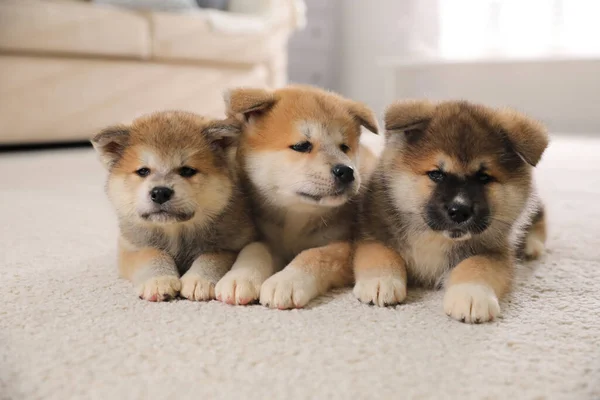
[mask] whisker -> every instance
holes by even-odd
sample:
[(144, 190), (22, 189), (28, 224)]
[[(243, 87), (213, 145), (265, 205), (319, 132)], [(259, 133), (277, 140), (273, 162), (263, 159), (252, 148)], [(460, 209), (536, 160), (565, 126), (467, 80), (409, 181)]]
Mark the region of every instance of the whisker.
[(514, 223), (512, 221), (508, 221), (494, 217), (493, 217), (489, 220), (496, 222), (509, 226), (510, 226)]

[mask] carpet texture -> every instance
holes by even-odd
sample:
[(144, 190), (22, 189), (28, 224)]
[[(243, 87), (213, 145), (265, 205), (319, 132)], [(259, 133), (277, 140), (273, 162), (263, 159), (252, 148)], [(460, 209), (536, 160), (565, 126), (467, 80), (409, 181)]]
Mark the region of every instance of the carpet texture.
[(134, 295), (130, 283), (116, 278), (116, 221), (103, 192), (104, 173), (92, 150), (69, 150), (0, 155), (0, 294), (0, 398), (5, 399), (312, 399), (412, 398), (417, 399), (600, 399), (600, 168), (598, 164), (600, 140), (555, 137), (537, 174), (539, 188), (547, 204), (550, 224), (549, 252), (542, 262), (520, 267), (515, 291), (503, 305), (504, 318), (490, 324), (470, 326), (450, 320), (442, 311), (442, 292), (411, 291), (406, 304), (393, 308), (378, 308), (360, 304), (347, 289), (326, 295), (303, 310), (275, 311), (258, 306), (234, 307), (215, 302), (195, 303), (183, 300), (158, 304), (141, 301)]

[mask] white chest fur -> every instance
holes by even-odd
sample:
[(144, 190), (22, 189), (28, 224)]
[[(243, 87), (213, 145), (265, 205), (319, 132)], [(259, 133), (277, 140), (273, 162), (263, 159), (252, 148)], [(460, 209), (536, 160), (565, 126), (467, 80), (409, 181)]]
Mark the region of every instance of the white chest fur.
[(178, 254), (181, 250), (181, 241), (178, 239), (181, 237), (183, 228), (177, 224), (172, 224), (164, 227), (163, 230), (164, 233), (168, 239), (167, 246), (166, 250), (173, 255)]
[(311, 232), (315, 226), (315, 218), (302, 213), (288, 213), (279, 224), (268, 221), (263, 221), (260, 225), (261, 230), (266, 237), (273, 252), (283, 260), (290, 260), (303, 250), (324, 245), (329, 242), (325, 234)]
[(453, 241), (446, 238), (439, 234), (428, 232), (412, 235), (407, 247), (404, 245), (405, 250), (401, 253), (406, 263), (409, 277), (417, 281), (427, 285), (436, 285), (444, 276), (450, 267), (450, 256), (453, 246)]

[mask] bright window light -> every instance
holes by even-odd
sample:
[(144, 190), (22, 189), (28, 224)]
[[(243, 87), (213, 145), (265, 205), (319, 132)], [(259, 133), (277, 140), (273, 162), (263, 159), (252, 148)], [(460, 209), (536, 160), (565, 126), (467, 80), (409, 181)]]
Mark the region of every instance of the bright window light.
[(588, 0), (439, 0), (439, 51), (442, 58), (463, 59), (500, 56), (507, 57), (530, 58), (557, 55), (582, 56), (600, 55), (600, 24), (597, 20), (600, 13), (600, 1)]

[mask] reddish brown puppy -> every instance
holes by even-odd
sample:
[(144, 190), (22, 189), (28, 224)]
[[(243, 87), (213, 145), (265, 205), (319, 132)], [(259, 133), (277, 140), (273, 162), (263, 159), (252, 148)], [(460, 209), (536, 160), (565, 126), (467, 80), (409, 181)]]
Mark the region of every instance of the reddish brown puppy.
[(227, 95), (227, 113), (244, 124), (237, 155), (242, 181), (250, 196), (254, 216), (262, 241), (244, 249), (235, 265), (217, 286), (217, 297), (228, 303), (243, 304), (259, 299), (262, 304), (275, 308), (303, 307), (312, 299), (332, 287), (352, 284), (351, 245), (356, 216), (358, 195), (366, 174), (361, 167), (368, 167), (370, 154), (360, 147), (361, 125), (376, 133), (377, 125), (373, 112), (364, 105), (322, 90), (305, 86), (293, 86), (273, 91), (258, 89), (235, 89)]
[(231, 267), (239, 251), (254, 238), (254, 230), (245, 200), (239, 188), (227, 152), (233, 138), (240, 133), (240, 125), (234, 120), (213, 120), (185, 112), (160, 112), (136, 119), (131, 125), (108, 127), (91, 140), (108, 171), (107, 192), (118, 216), (120, 230), (119, 245), (119, 270), (121, 275), (134, 283), (136, 292), (141, 298), (152, 301), (167, 300), (179, 294), (191, 300), (209, 300), (215, 297), (214, 289), (217, 282)]

